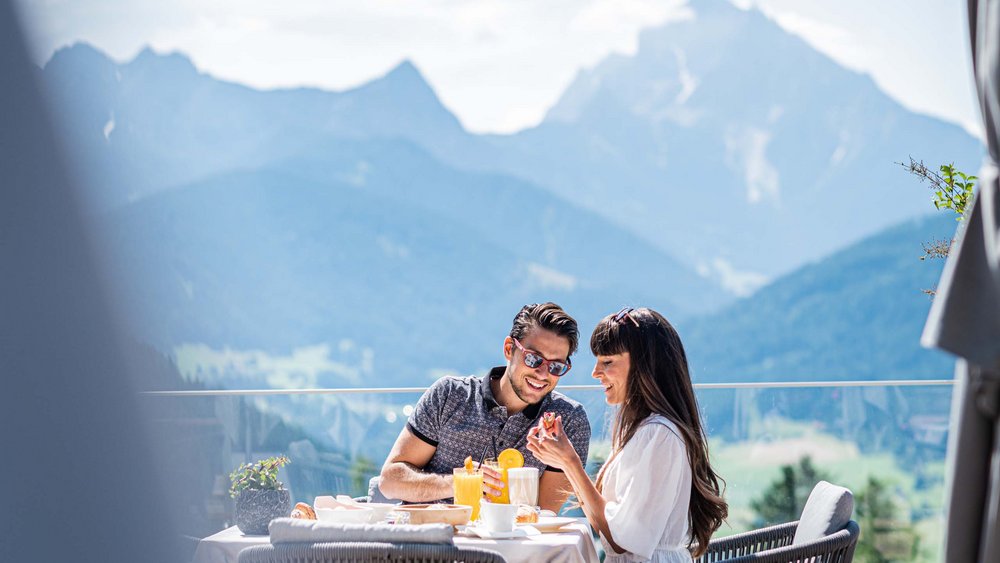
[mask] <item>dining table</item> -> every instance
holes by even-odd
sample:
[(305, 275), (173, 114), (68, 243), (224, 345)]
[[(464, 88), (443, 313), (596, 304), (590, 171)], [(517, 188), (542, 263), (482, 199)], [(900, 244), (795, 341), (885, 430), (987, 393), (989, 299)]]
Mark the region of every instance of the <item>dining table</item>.
[[(504, 539), (485, 539), (461, 532), (455, 534), (453, 541), (456, 546), (489, 549), (500, 553), (510, 563), (599, 563), (600, 559), (595, 546), (590, 526), (583, 517), (562, 527), (557, 531)], [(199, 541), (191, 563), (237, 563), (238, 555), (241, 550), (251, 546), (269, 544), (271, 539), (266, 535), (245, 535), (234, 525)]]

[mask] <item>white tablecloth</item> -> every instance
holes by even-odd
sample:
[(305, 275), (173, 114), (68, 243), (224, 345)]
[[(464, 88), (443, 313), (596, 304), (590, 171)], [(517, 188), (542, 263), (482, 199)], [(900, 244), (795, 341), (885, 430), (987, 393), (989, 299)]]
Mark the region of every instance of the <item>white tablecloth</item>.
[[(499, 552), (511, 563), (599, 563), (599, 558), (593, 543), (590, 528), (585, 519), (563, 527), (559, 533), (546, 533), (517, 539), (489, 540), (459, 535), (454, 536), (454, 544), (461, 547), (477, 547)], [(192, 563), (236, 563), (239, 551), (246, 547), (269, 543), (269, 536), (245, 536), (234, 526), (201, 540), (196, 549)]]

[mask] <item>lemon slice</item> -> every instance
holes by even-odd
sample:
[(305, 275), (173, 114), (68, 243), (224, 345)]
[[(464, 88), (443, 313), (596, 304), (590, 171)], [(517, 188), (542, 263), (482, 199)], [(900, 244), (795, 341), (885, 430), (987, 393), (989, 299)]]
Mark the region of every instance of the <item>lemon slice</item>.
[(502, 469), (519, 468), (524, 466), (524, 458), (518, 449), (509, 448), (500, 452), (497, 459), (499, 465)]

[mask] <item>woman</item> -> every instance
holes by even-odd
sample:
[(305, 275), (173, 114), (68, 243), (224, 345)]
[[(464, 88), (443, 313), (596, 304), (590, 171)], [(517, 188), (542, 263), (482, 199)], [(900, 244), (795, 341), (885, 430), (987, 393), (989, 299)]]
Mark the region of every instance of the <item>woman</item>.
[(607, 556), (606, 563), (644, 561), (663, 563), (688, 562), (704, 552), (711, 536), (727, 516), (728, 509), (720, 491), (720, 479), (710, 466), (708, 448), (689, 374), (686, 357), (678, 334), (665, 318), (651, 309), (625, 309), (600, 321), (591, 338), (591, 349), (597, 361), (593, 374), (603, 384), (607, 402), (618, 407), (612, 429), (612, 452), (598, 474), (596, 484), (591, 482), (572, 445), (563, 434), (560, 417), (550, 431), (539, 425), (528, 433), (528, 448), (540, 461), (564, 471), (591, 525), (599, 531)]

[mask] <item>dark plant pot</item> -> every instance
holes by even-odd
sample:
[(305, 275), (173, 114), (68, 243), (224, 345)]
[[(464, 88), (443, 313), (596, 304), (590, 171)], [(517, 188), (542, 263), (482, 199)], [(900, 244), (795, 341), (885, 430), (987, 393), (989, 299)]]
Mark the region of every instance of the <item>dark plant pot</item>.
[(235, 513), (236, 524), (240, 531), (247, 535), (267, 535), (269, 522), (274, 518), (290, 516), (290, 495), (288, 490), (244, 490), (236, 496)]

